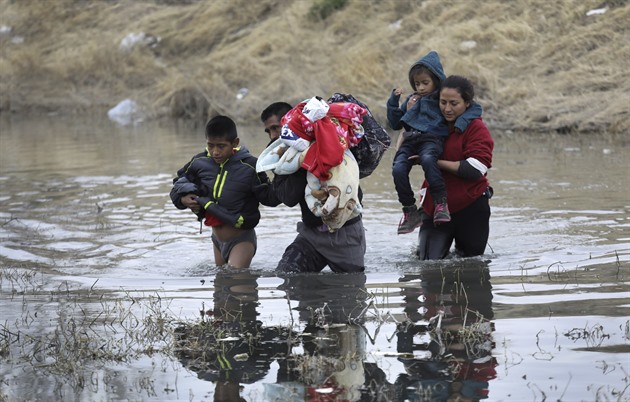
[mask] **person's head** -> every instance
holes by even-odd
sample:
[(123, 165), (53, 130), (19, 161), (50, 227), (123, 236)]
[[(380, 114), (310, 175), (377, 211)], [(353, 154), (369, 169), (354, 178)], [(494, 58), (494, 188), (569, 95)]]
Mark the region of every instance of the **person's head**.
[(439, 89), (440, 85), (440, 82), (437, 76), (426, 66), (421, 64), (416, 64), (410, 71), (409, 75), (409, 79), (414, 89), (418, 95), (422, 97)]
[(446, 78), (440, 59), (439, 55), (436, 51), (432, 50), (425, 55), (410, 67), (408, 76), (410, 84), (413, 90), (424, 96), (432, 92), (439, 90), (441, 82)]
[(212, 118), (206, 123), (205, 133), (208, 155), (213, 158), (216, 162), (220, 164), (224, 162), (232, 156), (234, 148), (238, 147), (239, 141), (236, 125), (232, 119), (226, 116), (219, 115)]
[(291, 105), (285, 102), (276, 102), (271, 104), (266, 108), (262, 111), (260, 118), (265, 127), (265, 131), (269, 136), (270, 140), (275, 140), (280, 136), (281, 130), (281, 119), (286, 113), (292, 109)]
[(447, 123), (454, 124), (456, 120), (472, 103), (474, 99), (474, 88), (471, 82), (464, 77), (452, 75), (447, 78), (442, 82), (439, 99), (440, 109)]

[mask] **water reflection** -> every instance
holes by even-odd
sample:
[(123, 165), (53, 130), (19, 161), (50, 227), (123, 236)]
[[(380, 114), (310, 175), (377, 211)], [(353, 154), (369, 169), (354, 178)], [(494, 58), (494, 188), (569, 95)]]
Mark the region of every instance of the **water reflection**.
[(299, 302), (296, 307), (303, 329), (298, 335), (303, 352), (281, 362), (277, 384), (265, 384), (265, 400), (274, 400), (355, 401), (360, 399), (366, 373), (364, 366), (366, 350), (366, 334), (361, 325), (365, 318), (366, 301), (368, 294), (365, 289), (366, 277), (363, 273), (331, 275), (321, 274), (299, 274), (287, 276), (280, 288), (284, 290), (289, 300)]
[[(493, 332), (492, 289), (487, 262), (464, 259), (457, 267), (429, 267), (417, 273), (407, 273), (399, 278), (400, 309), (406, 319), (397, 321), (394, 335), (385, 340), (384, 334), (368, 338), (366, 322), (375, 318), (365, 312), (376, 307), (366, 286), (366, 276), (362, 274), (333, 275), (329, 274), (299, 274), (283, 276), (283, 284), (278, 287), (291, 307), (291, 322), (281, 326), (266, 326), (258, 319), (261, 308), (257, 285), (260, 275), (252, 271), (219, 271), (214, 280), (213, 306), (207, 310), (203, 306), (200, 321), (191, 326), (178, 328), (179, 347), (178, 356), (183, 365), (198, 374), (198, 378), (215, 383), (214, 401), (240, 400), (243, 384), (263, 383), (264, 400), (356, 401), (360, 400), (383, 401), (425, 400), (430, 401), (478, 401), (489, 397), (489, 382), (496, 377), (497, 360), (491, 355), (494, 347)], [(404, 370), (392, 381), (388, 381), (387, 372), (368, 356), (368, 341), (376, 344), (395, 343), (396, 355)], [(270, 370), (274, 361), (278, 370)]]
[(464, 260), (457, 269), (427, 268), (417, 274), (407, 274), (400, 278), (400, 282), (405, 284), (401, 290), (405, 303), (404, 309), (409, 321), (398, 324), (397, 341), (397, 350), (404, 355), (398, 359), (404, 364), (406, 372), (397, 378), (396, 386), (403, 391), (398, 400), (461, 401), (474, 401), (489, 398), (489, 381), (496, 377), (496, 360), (491, 353), (495, 346), (492, 334), (494, 330), (492, 303), (492, 289), (488, 264), (479, 260)]
[(240, 271), (227, 270), (217, 273), (214, 282), (213, 307), (207, 310), (202, 305), (200, 322), (191, 326), (183, 326), (176, 329), (178, 346), (177, 355), (184, 366), (198, 374), (198, 378), (215, 383), (214, 401), (238, 401), (242, 384), (250, 384), (261, 380), (269, 371), (271, 362), (279, 356), (286, 357), (291, 349), (288, 339), (289, 329), (275, 326), (265, 326), (257, 318), (260, 304), (258, 299), (257, 280), (260, 275), (250, 271)]

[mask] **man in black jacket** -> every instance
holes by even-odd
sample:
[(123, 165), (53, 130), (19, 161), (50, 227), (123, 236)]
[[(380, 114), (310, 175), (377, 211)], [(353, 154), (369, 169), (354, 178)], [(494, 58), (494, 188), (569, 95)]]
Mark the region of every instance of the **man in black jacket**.
[[(320, 272), (328, 265), (333, 272), (364, 272), (364, 257), (366, 249), (365, 232), (361, 215), (349, 220), (337, 232), (331, 233), (321, 219), (312, 213), (305, 200), (305, 188), (307, 184), (306, 170), (300, 168), (297, 172), (287, 175), (275, 175), (271, 187), (279, 201), (290, 207), (300, 204), (302, 219), (297, 225), (298, 235), (286, 249), (277, 267), (277, 271), (290, 272)], [(283, 116), (271, 115), (268, 119), (280, 120)], [(263, 120), (263, 124), (267, 127), (271, 120)], [(361, 200), (362, 194), (359, 188), (359, 199)]]

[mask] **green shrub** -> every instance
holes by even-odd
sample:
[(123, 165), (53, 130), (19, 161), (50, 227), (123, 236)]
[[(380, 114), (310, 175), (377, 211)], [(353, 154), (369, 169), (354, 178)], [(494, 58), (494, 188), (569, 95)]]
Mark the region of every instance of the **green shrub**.
[(320, 0), (312, 5), (309, 11), (308, 15), (311, 19), (318, 20), (324, 20), (331, 15), (336, 11), (341, 9), (346, 6), (348, 0)]

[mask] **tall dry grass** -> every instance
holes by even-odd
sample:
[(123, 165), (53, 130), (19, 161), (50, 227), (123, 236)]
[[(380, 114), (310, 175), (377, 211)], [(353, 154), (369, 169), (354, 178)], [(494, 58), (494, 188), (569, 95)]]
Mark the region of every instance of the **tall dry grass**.
[[(394, 85), (408, 87), (406, 75), (410, 65), (432, 48), (439, 52), (447, 74), (463, 74), (473, 80), (488, 123), (497, 129), (571, 132), (596, 130), (623, 133), (630, 132), (630, 3), (624, 0), (493, 1), (471, 0), (348, 0), (345, 6), (324, 20), (312, 18), (313, 5), (332, 0), (186, 0), (130, 0), (108, 1), (64, 0), (32, 1), (0, 0), (0, 24), (11, 27), (11, 33), (0, 34), (0, 113), (56, 110), (60, 112), (102, 112), (124, 98), (133, 98), (154, 116), (205, 118), (208, 113), (226, 113), (253, 124), (261, 109), (274, 100), (284, 100), (294, 103), (314, 95), (328, 96), (334, 92), (348, 92), (365, 101), (378, 116), (384, 116), (386, 98)], [(147, 32), (162, 38), (156, 48), (140, 46), (127, 53), (119, 51), (120, 40), (131, 32)], [(586, 16), (589, 9), (607, 7), (605, 14)], [(250, 90), (242, 100), (235, 96), (241, 87)], [(477, 45), (471, 49), (463, 45), (472, 41)], [(23, 37), (23, 43), (14, 43), (16, 37)]]

